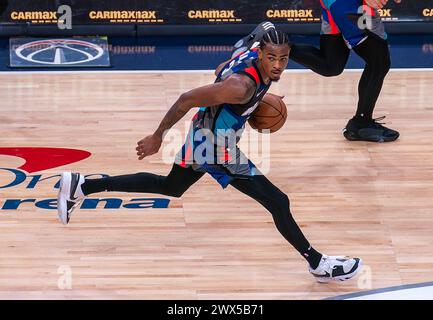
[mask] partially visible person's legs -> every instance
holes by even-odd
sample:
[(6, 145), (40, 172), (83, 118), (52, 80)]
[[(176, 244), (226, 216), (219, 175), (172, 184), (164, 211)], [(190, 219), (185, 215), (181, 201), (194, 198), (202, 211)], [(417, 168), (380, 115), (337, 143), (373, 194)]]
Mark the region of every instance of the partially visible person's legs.
[(357, 274), (362, 265), (362, 260), (357, 258), (333, 257), (323, 255), (315, 250), (310, 244), (303, 234), (293, 217), (290, 211), (290, 203), (288, 197), (268, 180), (265, 176), (261, 175), (252, 176), (247, 179), (233, 179), (230, 184), (238, 190), (254, 199), (264, 206), (272, 215), (276, 227), (282, 235), (309, 263), (309, 269), (319, 282), (326, 282), (332, 280), (338, 280), (342, 281), (350, 279)]
[(329, 8), (325, 8), (328, 16), (341, 32), (348, 46), (365, 61), (366, 64), (358, 86), (359, 99), (356, 114), (347, 124), (343, 132), (346, 139), (353, 140), (380, 142), (394, 141), (399, 137), (399, 133), (382, 125), (373, 118), (373, 112), (382, 88), (384, 80), (390, 68), (390, 56), (385, 29), (378, 12), (367, 6), (363, 6), (363, 1), (359, 0), (336, 0), (331, 4)]
[(370, 34), (367, 39), (353, 49), (366, 63), (359, 85), (359, 100), (356, 115), (356, 120), (363, 121), (371, 121), (373, 116), (373, 111), (382, 88), (384, 80), (390, 69), (391, 60), (387, 41)]
[(349, 140), (356, 140), (380, 142), (394, 141), (399, 137), (399, 133), (382, 125), (373, 118), (373, 112), (382, 88), (384, 80), (390, 68), (390, 56), (385, 29), (377, 11), (363, 5), (362, 0), (335, 0), (328, 8), (322, 4), (322, 32), (320, 50), (310, 46), (300, 45), (295, 45), (291, 54), (293, 60), (324, 76), (334, 76), (340, 74), (343, 70), (349, 55), (349, 47), (364, 60), (366, 64), (358, 86), (359, 99), (355, 116), (349, 121), (343, 131), (345, 138)]

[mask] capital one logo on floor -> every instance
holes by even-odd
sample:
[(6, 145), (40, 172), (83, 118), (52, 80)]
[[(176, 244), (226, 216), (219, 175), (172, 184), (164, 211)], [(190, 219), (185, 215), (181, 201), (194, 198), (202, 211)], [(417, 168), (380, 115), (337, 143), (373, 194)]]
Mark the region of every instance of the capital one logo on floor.
[[(37, 208), (52, 210), (57, 210), (57, 200), (56, 198), (59, 186), (60, 174), (63, 170), (59, 168), (59, 174), (53, 175), (45, 175), (43, 171), (78, 162), (90, 157), (91, 153), (82, 150), (59, 148), (47, 148), (18, 147), (14, 148), (0, 148), (0, 156), (11, 156), (20, 158), (26, 161), (24, 164), (17, 168), (0, 167), (0, 211), (15, 211), (26, 206), (32, 205)], [(92, 210), (97, 209), (132, 209), (155, 208), (167, 208), (169, 203), (169, 199), (155, 198), (135, 198), (125, 201), (124, 199), (108, 197), (102, 198), (86, 198), (81, 204), (80, 209)], [(52, 189), (53, 198), (45, 199), (39, 199), (35, 196), (38, 188), (47, 187)], [(108, 177), (108, 174), (96, 173), (85, 175), (91, 178)]]

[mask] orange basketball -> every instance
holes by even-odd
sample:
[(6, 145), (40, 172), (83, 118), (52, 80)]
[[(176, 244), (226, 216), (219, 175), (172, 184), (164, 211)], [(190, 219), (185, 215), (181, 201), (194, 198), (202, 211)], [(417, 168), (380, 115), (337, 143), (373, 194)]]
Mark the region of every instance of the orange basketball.
[[(259, 105), (252, 114), (248, 120), (248, 121), (252, 128), (260, 132), (268, 132), (272, 133), (278, 131), (284, 124), (287, 118), (287, 110), (286, 106), (281, 97), (270, 93), (269, 93), (264, 96)], [(270, 130), (268, 131), (262, 131), (264, 130)]]

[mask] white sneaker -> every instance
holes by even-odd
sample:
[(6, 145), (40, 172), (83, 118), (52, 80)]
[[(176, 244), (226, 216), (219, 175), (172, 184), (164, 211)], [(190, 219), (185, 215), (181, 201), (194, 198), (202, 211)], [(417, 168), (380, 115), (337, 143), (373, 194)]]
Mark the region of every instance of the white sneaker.
[(318, 282), (322, 283), (326, 283), (332, 281), (343, 281), (348, 280), (352, 278), (361, 270), (362, 266), (362, 260), (358, 258), (353, 258), (338, 256), (329, 256), (323, 255), (320, 262), (318, 267), (315, 269), (309, 268), (309, 272), (315, 277)]
[(84, 176), (77, 173), (64, 172), (61, 176), (60, 185), (57, 199), (58, 209), (58, 215), (61, 222), (65, 225), (69, 223), (70, 217), (73, 211), (82, 201), (85, 197), (82, 191), (81, 186), (85, 181)]

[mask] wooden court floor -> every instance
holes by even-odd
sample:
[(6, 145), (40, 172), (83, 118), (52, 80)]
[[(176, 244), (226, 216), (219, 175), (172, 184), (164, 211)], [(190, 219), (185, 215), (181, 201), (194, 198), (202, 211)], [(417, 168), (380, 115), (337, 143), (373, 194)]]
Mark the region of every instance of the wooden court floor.
[[(32, 203), (22, 203), (17, 210), (1, 210), (7, 199), (54, 199), (57, 193), (52, 180), (42, 181), (32, 190), (24, 185), (0, 189), (0, 299), (319, 299), (377, 288), (432, 281), (433, 257), (433, 71), (405, 72), (392, 71), (387, 79), (375, 115), (386, 115), (386, 124), (400, 131), (401, 140), (387, 144), (345, 141), (340, 131), (356, 109), (358, 72), (346, 72), (340, 77), (328, 79), (309, 73), (287, 73), (270, 91), (285, 96), (289, 114), (285, 127), (270, 137), (270, 170), (267, 177), (289, 195), (293, 214), (309, 240), (318, 250), (331, 255), (349, 255), (362, 257), (367, 267), (358, 277), (345, 283), (319, 284), (308, 273), (306, 263), (275, 229), (271, 217), (261, 206), (232, 188), (224, 190), (207, 175), (179, 199), (172, 198), (168, 209), (103, 209), (103, 204), (95, 210), (76, 210), (69, 225), (65, 227), (58, 222), (56, 211), (38, 208)], [(85, 173), (105, 173), (114, 175), (146, 171), (165, 175), (170, 167), (159, 154), (139, 162), (135, 155), (136, 142), (154, 130), (165, 112), (183, 91), (214, 81), (211, 73), (124, 73), (0, 74), (0, 147), (44, 147), (77, 149), (92, 152), (91, 157), (76, 163), (35, 173), (47, 177), (69, 170)], [(97, 196), (119, 198), (126, 203), (135, 197), (166, 198), (149, 194), (106, 193)], [(0, 168), (16, 168), (24, 164), (22, 159), (0, 154)], [(0, 187), (10, 183), (10, 171), (0, 170)], [(182, 121), (177, 127), (183, 131), (186, 125)], [(260, 157), (252, 156), (253, 161), (260, 162)]]

